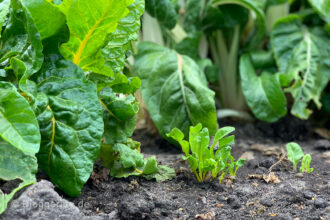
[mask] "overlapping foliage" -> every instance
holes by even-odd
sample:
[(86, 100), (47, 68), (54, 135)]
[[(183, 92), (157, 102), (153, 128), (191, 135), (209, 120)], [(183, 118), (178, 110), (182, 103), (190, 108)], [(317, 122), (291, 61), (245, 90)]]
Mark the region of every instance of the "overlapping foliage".
[[(313, 111), (322, 107), (321, 99), (327, 109), (328, 96), (324, 91), (330, 79), (329, 42), (329, 23), (330, 5), (329, 1), (312, 1), (264, 0), (260, 1), (246, 0), (192, 0), (180, 1), (179, 11), (177, 1), (172, 1), (172, 11), (176, 9), (176, 24), (167, 25), (163, 23), (163, 17), (159, 16), (167, 13), (169, 6), (163, 7), (150, 0), (146, 0), (149, 4), (148, 13), (158, 20), (164, 44), (181, 54), (189, 56), (198, 64), (216, 93), (218, 108), (237, 110), (235, 114), (246, 118), (244, 111), (250, 110), (256, 118), (269, 122), (274, 122), (287, 114), (289, 107), (292, 115), (302, 119), (308, 119)], [(141, 49), (142, 56), (147, 57), (145, 50)], [(152, 30), (147, 27), (143, 27), (149, 34)], [(158, 61), (158, 65), (163, 65), (162, 61)], [(148, 105), (149, 109), (156, 108)], [(145, 97), (148, 103), (149, 98)], [(141, 61), (136, 64), (141, 65)], [(290, 96), (285, 96), (286, 92)]]
[(100, 150), (105, 166), (109, 167), (113, 176), (120, 177), (131, 175), (143, 175), (149, 179), (154, 178), (159, 181), (173, 176), (173, 170), (162, 166), (158, 166), (155, 157), (144, 159), (139, 150), (139, 143), (130, 139), (134, 130), (139, 106), (134, 94), (141, 84), (139, 77), (127, 77), (123, 72), (127, 56), (130, 52), (134, 41), (138, 40), (138, 31), (140, 27), (140, 17), (144, 11), (144, 0), (100, 0), (96, 1), (78, 0), (49, 1), (45, 0), (0, 0), (0, 27), (0, 139), (0, 179), (7, 181), (21, 179), (21, 184), (8, 195), (0, 190), (0, 214), (6, 209), (7, 204), (16, 192), (25, 186), (35, 183), (38, 165), (59, 188), (71, 196), (77, 196), (90, 176), (94, 163), (99, 158)]

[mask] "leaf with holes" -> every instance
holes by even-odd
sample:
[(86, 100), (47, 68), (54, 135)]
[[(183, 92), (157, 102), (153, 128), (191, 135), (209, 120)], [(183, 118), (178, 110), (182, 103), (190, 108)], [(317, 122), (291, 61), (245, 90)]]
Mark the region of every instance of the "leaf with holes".
[(49, 175), (51, 179), (56, 185), (70, 196), (75, 196), (79, 195), (83, 186), (88, 179), (93, 169), (94, 162), (97, 158), (99, 152), (103, 130), (102, 107), (98, 99), (95, 84), (85, 79), (84, 72), (70, 61), (52, 58), (47, 58), (40, 72), (34, 75), (33, 80), (37, 83), (39, 95), (38, 94), (35, 108), (38, 118), (42, 138), (40, 151), (37, 156), (41, 169)]
[(176, 127), (183, 131), (186, 136), (189, 130), (189, 126), (201, 123), (208, 128), (211, 134), (215, 133), (218, 126), (217, 122), (214, 99), (214, 92), (207, 87), (206, 79), (203, 73), (195, 62), (187, 56), (183, 56), (170, 49), (151, 43), (144, 42), (139, 45), (134, 67), (135, 71), (142, 81), (142, 94), (154, 123), (162, 135), (167, 138), (166, 134)]
[(119, 1), (115, 0), (104, 0), (94, 1), (92, 5), (89, 0), (77, 0), (72, 3), (67, 13), (67, 22), (70, 32), (70, 38), (68, 42), (64, 44), (62, 44), (60, 49), (63, 56), (67, 59), (72, 60), (75, 64), (80, 66), (85, 71), (92, 71), (101, 74), (111, 76), (112, 70), (108, 67), (104, 65), (105, 61), (102, 55), (101, 50), (107, 42), (107, 36), (115, 31), (119, 21), (129, 12), (127, 7), (134, 2), (131, 0), (123, 0)]
[(279, 67), (281, 73), (283, 73), (282, 77), (282, 81), (285, 82), (285, 86), (290, 86), (285, 90), (290, 93), (291, 93), (294, 98), (294, 103), (290, 113), (302, 119), (307, 119), (312, 112), (308, 107), (309, 102), (313, 101), (319, 109), (321, 107), (320, 98), (321, 93), (327, 84), (330, 78), (330, 40), (322, 30), (317, 28), (312, 29), (312, 30), (302, 24), (299, 16), (295, 15), (280, 19), (276, 24), (275, 24), (271, 34), (271, 43), (276, 61)]

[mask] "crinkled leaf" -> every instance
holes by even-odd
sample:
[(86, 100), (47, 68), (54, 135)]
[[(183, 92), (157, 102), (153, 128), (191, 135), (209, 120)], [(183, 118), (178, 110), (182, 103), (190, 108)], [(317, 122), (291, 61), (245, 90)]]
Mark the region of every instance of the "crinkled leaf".
[(158, 168), (156, 158), (157, 157), (153, 156), (145, 159), (145, 164), (143, 168), (143, 174), (145, 175), (149, 175), (155, 173), (159, 172), (158, 171)]
[(292, 84), (286, 91), (291, 93), (295, 100), (292, 108), (291, 113), (296, 116), (303, 119), (307, 119), (312, 111), (308, 107), (309, 102), (312, 101), (320, 108), (321, 104), (319, 100), (321, 93), (327, 84), (330, 78), (330, 46), (329, 48), (330, 41), (324, 32), (319, 29), (316, 29), (312, 31), (302, 24), (299, 17), (296, 15), (292, 15), (281, 19), (275, 24), (271, 34), (271, 42), (276, 61), (281, 72), (285, 74), (289, 82), (293, 80)]
[(119, 96), (112, 92), (111, 88), (106, 88), (99, 92), (99, 99), (103, 106), (104, 110), (103, 115), (105, 128), (104, 135), (104, 139), (106, 144), (112, 144), (125, 142), (128, 138), (132, 136), (136, 123), (136, 115), (139, 110), (139, 104), (136, 100), (132, 95), (124, 96)]
[(11, 84), (7, 82), (0, 82), (0, 137), (9, 143), (18, 150), (24, 153), (33, 155), (39, 151), (40, 143), (40, 135), (38, 123), (35, 115), (28, 102), (24, 97), (20, 95), (15, 87)]
[(17, 192), (23, 188), (36, 182), (36, 176), (38, 166), (36, 157), (32, 154), (26, 154), (19, 149), (5, 142), (0, 140), (0, 180), (9, 181), (18, 179), (22, 181), (17, 188), (13, 189), (9, 194), (3, 193), (0, 188), (0, 215), (6, 210), (8, 202), (12, 199), (16, 192)]
[(251, 109), (253, 113), (258, 119), (263, 120), (269, 122), (273, 122), (286, 115), (287, 111), (286, 106), (286, 99), (282, 90), (279, 80), (278, 75), (267, 72), (262, 72), (261, 76), (257, 76), (256, 71), (253, 66), (250, 56), (246, 54), (241, 57), (240, 62), (240, 69), (241, 83), (243, 90), (244, 95), (248, 105)]
[(204, 6), (204, 1), (198, 0), (187, 0), (185, 4), (185, 11), (183, 19), (183, 26), (186, 32), (192, 32), (199, 31), (201, 26), (201, 18), (202, 10)]
[(77, 66), (70, 61), (52, 58), (48, 58), (40, 72), (32, 77), (38, 86), (38, 91), (44, 93), (48, 98), (48, 105), (44, 106), (46, 102), (43, 95), (39, 96), (42, 100), (36, 102), (40, 104), (38, 110), (39, 113), (38, 118), (42, 137), (41, 148), (37, 156), (41, 169), (49, 175), (51, 179), (56, 185), (70, 196), (75, 196), (79, 195), (83, 186), (88, 179), (93, 169), (94, 162), (97, 158), (99, 152), (103, 130), (102, 107), (98, 99), (95, 84), (85, 79), (84, 72)]
[(110, 34), (108, 38), (110, 40), (108, 44), (102, 50), (103, 55), (105, 59), (107, 65), (110, 66), (114, 73), (118, 73), (122, 71), (126, 62), (126, 54), (130, 47), (130, 42), (138, 40), (138, 32), (141, 26), (140, 19), (144, 12), (145, 4), (144, 0), (135, 0), (134, 3), (128, 6), (129, 13), (123, 18), (119, 21), (117, 28), (115, 32)]
[(66, 43), (61, 45), (61, 52), (64, 57), (73, 61), (77, 65), (78, 65), (85, 71), (92, 71), (101, 74), (111, 76), (112, 74), (112, 70), (104, 65), (105, 61), (102, 55), (101, 50), (106, 43), (108, 35), (116, 30), (119, 20), (123, 18), (129, 12), (127, 8), (134, 0), (123, 0), (119, 1), (115, 0), (103, 0), (95, 1), (91, 4), (90, 0), (77, 0), (72, 3), (67, 13), (67, 22), (70, 32), (70, 40)]
[(195, 33), (190, 33), (187, 37), (182, 40), (182, 41), (175, 45), (175, 50), (179, 53), (183, 55), (187, 55), (188, 56), (196, 61), (197, 61), (200, 59), (199, 50), (199, 45), (201, 36), (201, 32), (193, 32)]
[(214, 92), (208, 88), (206, 78), (196, 63), (188, 57), (179, 55), (174, 51), (157, 45), (153, 43), (145, 42), (140, 44), (138, 48), (139, 52), (136, 57), (134, 67), (135, 71), (142, 81), (142, 94), (152, 118), (161, 135), (165, 136), (169, 132), (175, 127), (179, 128), (187, 136), (189, 130), (189, 126), (201, 123), (208, 128), (211, 134), (215, 133), (218, 126), (216, 115), (214, 97)]
[(286, 145), (287, 153), (288, 151), (288, 158), (293, 164), (295, 170), (299, 161), (304, 155), (304, 154), (301, 148), (297, 143), (291, 142)]
[(174, 28), (177, 22), (177, 19), (178, 15), (176, 9), (176, 5), (169, 0), (160, 0), (162, 1), (156, 0), (146, 0), (145, 3), (146, 10), (151, 16), (155, 18), (162, 24), (166, 27), (170, 29)]
[(11, 8), (10, 15), (6, 26), (2, 36), (2, 46), (0, 50), (0, 61), (2, 62), (5, 60), (15, 56), (15, 57), (23, 62), (26, 66), (26, 71), (19, 80), (19, 86), (22, 91), (32, 96), (29, 92), (29, 77), (31, 76), (40, 69), (43, 62), (44, 57), (42, 53), (43, 48), (40, 35), (37, 30), (35, 26), (34, 21), (31, 15), (29, 8), (25, 7), (24, 3), (17, 0), (13, 0), (11, 3)]
[(160, 165), (158, 167), (158, 172), (154, 173), (155, 174), (144, 175), (142, 176), (148, 180), (155, 179), (157, 183), (158, 182), (162, 182), (168, 180), (170, 180), (176, 177), (176, 174), (174, 169), (168, 166)]

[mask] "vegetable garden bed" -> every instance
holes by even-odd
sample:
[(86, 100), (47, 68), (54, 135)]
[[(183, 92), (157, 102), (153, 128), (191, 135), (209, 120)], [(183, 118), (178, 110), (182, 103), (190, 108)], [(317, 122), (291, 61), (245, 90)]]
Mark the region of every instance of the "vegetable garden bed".
[[(159, 162), (174, 167), (178, 176), (172, 180), (159, 183), (135, 177), (124, 179), (111, 178), (107, 180), (102, 179), (102, 168), (97, 164), (93, 171), (98, 174), (97, 180), (90, 179), (84, 188), (80, 197), (74, 199), (66, 197), (77, 205), (83, 202), (86, 204), (82, 210), (86, 215), (94, 215), (102, 213), (112, 213), (116, 219), (193, 219), (200, 214), (200, 219), (316, 219), (330, 219), (329, 213), (330, 185), (329, 158), (324, 153), (330, 147), (328, 142), (317, 135), (313, 134), (313, 130), (309, 123), (290, 118), (286, 118), (275, 124), (269, 125), (264, 123), (250, 124), (235, 124), (236, 143), (233, 147), (233, 155), (237, 158), (247, 152), (253, 152), (254, 159), (250, 160), (239, 170), (235, 180), (231, 183), (227, 181), (220, 185), (217, 180), (203, 183), (198, 183), (195, 177), (181, 158), (181, 152), (158, 136), (152, 136), (145, 130), (138, 130), (133, 137), (142, 142), (142, 151), (148, 154), (156, 154)], [(281, 154), (280, 149), (276, 148), (272, 152), (270, 147), (283, 147), (289, 141), (296, 141), (301, 144), (304, 151), (311, 154), (313, 158), (311, 166), (315, 169), (313, 173), (305, 174), (293, 172), (291, 163), (284, 161), (272, 169), (275, 174), (281, 182), (277, 183), (267, 183), (263, 180), (248, 178), (252, 174), (267, 174), (270, 167), (278, 161), (276, 154)], [(290, 128), (286, 127), (287, 123), (291, 124)], [(262, 153), (261, 149), (270, 151)]]

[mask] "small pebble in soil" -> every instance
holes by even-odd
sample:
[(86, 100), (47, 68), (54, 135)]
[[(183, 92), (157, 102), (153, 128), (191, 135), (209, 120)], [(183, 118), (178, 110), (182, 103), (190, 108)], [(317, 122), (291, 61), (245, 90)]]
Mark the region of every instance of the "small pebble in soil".
[(321, 198), (317, 198), (314, 203), (315, 207), (318, 208), (325, 208), (327, 206), (327, 202), (323, 199)]
[(178, 196), (174, 195), (172, 197), (173, 201), (174, 200), (178, 198)]
[(296, 176), (295, 177), (299, 178), (303, 178), (304, 177), (303, 173), (298, 173), (294, 175)]
[[(258, 166), (260, 167), (264, 167), (268, 169), (274, 164), (278, 161), (274, 158), (272, 157), (270, 158), (268, 158), (260, 162)], [(273, 170), (275, 171), (274, 168)]]
[(309, 191), (305, 191), (304, 194), (303, 192), (304, 198), (309, 199), (309, 200), (313, 198), (314, 196), (314, 194), (313, 193)]
[(271, 199), (267, 198), (260, 200), (260, 204), (265, 205), (263, 206), (271, 207), (273, 205), (273, 201), (272, 203)]
[(239, 209), (241, 206), (241, 205), (237, 197), (235, 196), (229, 196), (227, 202), (231, 207), (231, 208), (235, 209)]

